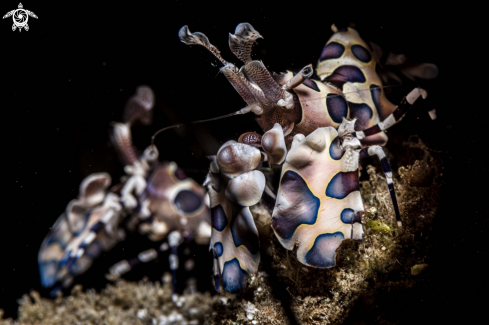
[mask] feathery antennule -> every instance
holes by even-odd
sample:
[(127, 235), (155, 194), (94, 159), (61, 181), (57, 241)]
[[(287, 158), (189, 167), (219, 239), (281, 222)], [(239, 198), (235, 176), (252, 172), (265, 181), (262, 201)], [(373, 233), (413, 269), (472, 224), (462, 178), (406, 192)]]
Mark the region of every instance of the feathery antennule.
[(260, 88), (262, 91), (264, 98), (273, 103), (272, 105), (278, 102), (279, 100), (284, 99), (290, 94), (283, 89), (272, 77), (267, 69), (261, 61), (252, 61), (241, 67), (246, 77)]
[(263, 38), (253, 27), (250, 23), (240, 23), (235, 30), (235, 34), (229, 34), (229, 45), (231, 50), (235, 55), (239, 59), (245, 64), (251, 61), (251, 53), (252, 47), (255, 41), (260, 38)]
[(137, 154), (133, 146), (132, 141), (131, 131), (129, 125), (124, 123), (112, 123), (113, 130), (111, 135), (111, 139), (115, 146), (115, 147), (119, 152), (123, 160), (126, 165), (131, 165), (135, 163), (138, 159)]
[(199, 32), (191, 33), (186, 24), (180, 29), (178, 34), (180, 41), (187, 45), (200, 45), (204, 47), (212, 53), (216, 58), (220, 60), (223, 65), (229, 64), (221, 57), (220, 52), (215, 46), (211, 44), (205, 34)]
[(290, 109), (294, 107), (292, 95), (282, 88), (273, 78), (270, 73), (262, 62), (251, 59), (251, 51), (253, 43), (259, 38), (264, 38), (248, 23), (241, 23), (236, 27), (235, 34), (229, 34), (229, 45), (232, 51), (245, 64), (239, 71), (234, 64), (226, 62), (221, 56), (219, 51), (215, 46), (211, 44), (206, 36), (199, 32), (191, 33), (186, 25), (179, 30), (179, 37), (182, 42), (188, 45), (200, 45), (205, 47), (217, 57), (224, 66), (221, 71), (248, 105), (258, 104), (263, 108), (272, 108), (277, 106), (282, 106)]
[(238, 93), (248, 105), (252, 105), (258, 102), (255, 96), (259, 96), (258, 92), (262, 92), (261, 91), (252, 86), (250, 82), (244, 77), (242, 73), (238, 72), (235, 66), (229, 63), (220, 70), (228, 80)]
[(131, 126), (138, 121), (146, 125), (151, 123), (152, 117), (152, 110), (154, 106), (155, 98), (154, 94), (151, 88), (147, 86), (139, 86), (137, 89), (135, 94), (127, 101), (123, 115), (123, 123), (112, 123), (113, 129), (111, 135), (111, 140), (126, 165), (132, 165), (139, 160), (138, 155), (132, 143)]
[(146, 86), (139, 86), (136, 91), (136, 92), (128, 101), (124, 110), (123, 119), (124, 123), (128, 124), (129, 126), (133, 125), (137, 121), (138, 121), (145, 125), (150, 124), (152, 119), (152, 110), (154, 106), (155, 100), (154, 93), (150, 87)]

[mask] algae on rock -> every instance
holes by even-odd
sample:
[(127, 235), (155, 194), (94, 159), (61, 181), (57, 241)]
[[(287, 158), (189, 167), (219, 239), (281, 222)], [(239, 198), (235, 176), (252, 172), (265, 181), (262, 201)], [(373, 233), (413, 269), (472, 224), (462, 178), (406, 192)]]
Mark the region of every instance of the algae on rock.
[[(425, 264), (429, 253), (429, 237), (438, 204), (440, 187), (442, 183), (441, 162), (432, 155), (422, 143), (408, 144), (424, 157), (410, 166), (400, 167), (394, 182), (403, 223), (402, 232), (397, 228), (394, 212), (386, 182), (382, 172), (369, 165), (361, 172), (366, 172), (367, 180), (361, 182), (361, 190), (365, 211), (362, 221), (364, 228), (363, 243), (347, 241), (338, 250), (337, 266), (330, 269), (319, 269), (306, 267), (297, 261), (295, 253), (284, 249), (270, 231), (270, 217), (268, 209), (261, 205), (252, 208), (261, 237), (262, 261), (259, 272), (250, 278), (248, 288), (242, 295), (199, 293), (185, 294), (174, 303), (172, 299), (171, 285), (165, 280), (163, 285), (143, 280), (137, 283), (132, 283), (121, 280), (114, 285), (110, 285), (99, 294), (92, 290), (82, 291), (80, 286), (75, 286), (70, 297), (59, 297), (54, 300), (41, 298), (36, 291), (20, 299), (19, 320), (0, 320), (4, 324), (158, 324), (286, 324), (291, 316), (298, 324), (339, 324), (345, 322), (355, 303), (362, 299), (375, 305), (375, 293), (380, 291), (403, 290), (413, 287), (422, 275), (411, 275), (411, 267)], [(390, 321), (379, 316), (374, 323), (390, 324)]]

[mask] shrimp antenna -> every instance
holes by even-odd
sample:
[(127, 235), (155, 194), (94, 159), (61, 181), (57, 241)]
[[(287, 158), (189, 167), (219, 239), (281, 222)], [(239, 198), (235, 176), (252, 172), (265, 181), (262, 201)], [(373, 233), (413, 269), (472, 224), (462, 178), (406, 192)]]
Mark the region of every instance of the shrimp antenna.
[(208, 122), (225, 118), (231, 117), (237, 115), (241, 115), (251, 111), (251, 107), (250, 109), (248, 105), (247, 107), (232, 113), (212, 118), (208, 119), (194, 121), (186, 123), (182, 123), (173, 125), (166, 127), (163, 128), (155, 132), (151, 138), (151, 147), (154, 148), (154, 142), (157, 135), (167, 130), (175, 128), (179, 128), (181, 126), (195, 124), (201, 123)]

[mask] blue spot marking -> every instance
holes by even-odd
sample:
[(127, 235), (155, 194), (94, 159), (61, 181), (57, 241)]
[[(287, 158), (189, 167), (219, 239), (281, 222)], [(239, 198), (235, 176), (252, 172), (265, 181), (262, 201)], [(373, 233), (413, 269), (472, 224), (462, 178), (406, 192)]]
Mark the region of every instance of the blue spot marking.
[(177, 195), (174, 200), (174, 203), (178, 209), (186, 213), (190, 213), (194, 212), (200, 208), (203, 202), (202, 201), (200, 197), (195, 193), (191, 191), (187, 190), (181, 190)]
[(354, 216), (355, 214), (353, 209), (347, 208), (348, 209), (344, 209), (341, 213), (341, 220), (342, 222), (347, 224), (351, 224), (354, 218)]
[(372, 84), (370, 87), (371, 96), (377, 112), (380, 112), (381, 110), (381, 100), (380, 102), (381, 94), (381, 89), (379, 85)]
[(304, 80), (302, 84), (309, 88), (314, 90), (318, 92), (320, 92), (320, 90), (315, 81), (312, 80), (308, 78)]
[(364, 103), (356, 103), (348, 102), (350, 109), (350, 118), (357, 118), (357, 122), (355, 124), (355, 129), (358, 130), (363, 130), (367, 128), (369, 122), (373, 115), (373, 112), (369, 105), (368, 105)]
[(330, 146), (330, 155), (332, 159), (337, 160), (341, 159), (343, 156), (345, 152), (340, 146), (340, 144), (339, 137), (335, 137)]
[(335, 259), (336, 255), (336, 250), (344, 239), (344, 235), (340, 232), (334, 233), (328, 233), (317, 236), (313, 245), (309, 251), (304, 256), (306, 263), (312, 266), (323, 268), (329, 268), (334, 267), (336, 263)]
[(223, 246), (221, 242), (216, 242), (214, 245), (214, 250), (217, 256), (217, 257), (221, 257), (223, 253)]
[(361, 218), (360, 214), (354, 212), (354, 210), (349, 208), (345, 208), (341, 213), (341, 219), (343, 223), (348, 224), (352, 224), (357, 222), (361, 223)]
[(211, 219), (212, 227), (219, 231), (223, 231), (226, 226), (227, 226), (228, 220), (226, 217), (223, 207), (220, 205), (218, 205), (212, 208), (211, 209)]
[(335, 175), (327, 186), (326, 192), (326, 196), (338, 199), (343, 199), (349, 194), (354, 191), (359, 190), (358, 170), (347, 172), (340, 172)]
[(220, 292), (220, 288), (219, 277), (218, 275), (214, 275), (214, 279), (217, 293), (218, 292)]
[(67, 252), (66, 252), (64, 256), (59, 262), (59, 268), (64, 267), (67, 262), (68, 262), (69, 258), (69, 257), (71, 254), (71, 250)]
[(259, 243), (258, 234), (254, 231), (255, 227), (253, 218), (249, 209), (250, 208), (245, 207), (231, 221), (230, 228), (234, 244), (237, 247), (244, 245), (249, 250), (251, 254), (256, 254), (259, 249)]
[(281, 191), (291, 205), (286, 209), (282, 210), (272, 218), (272, 227), (277, 235), (278, 236), (285, 239), (290, 239), (299, 225), (306, 224), (310, 225), (316, 222), (318, 212), (320, 204), (320, 200), (311, 192), (303, 178), (296, 172), (289, 170), (282, 176), (281, 183)]
[(322, 61), (341, 57), (344, 52), (345, 48), (343, 45), (336, 42), (331, 42), (324, 47), (320, 56), (319, 61)]
[(69, 258), (69, 259), (66, 264), (66, 268), (69, 269), (71, 269), (74, 264), (79, 258), (79, 257), (75, 255), (75, 256)]
[(353, 45), (351, 48), (352, 52), (357, 59), (362, 62), (367, 63), (371, 61), (371, 55), (367, 49), (360, 45)]
[[(308, 78), (301, 83), (305, 86), (318, 92), (320, 92), (320, 90), (316, 83), (312, 80)], [(297, 75), (295, 74), (297, 73), (293, 73), (293, 76)]]
[[(52, 260), (51, 261), (43, 262), (39, 262), (39, 270), (41, 281), (42, 286), (45, 287), (49, 287), (53, 286), (56, 281), (56, 279), (58, 272), (58, 261)], [(54, 273), (48, 271), (53, 270), (53, 266), (55, 271)]]
[(237, 257), (233, 259), (224, 263), (223, 271), (222, 276), (222, 280), (226, 291), (233, 293), (237, 293), (243, 291), (246, 287), (246, 281), (248, 273), (240, 267)]
[(347, 117), (348, 111), (348, 106), (345, 99), (340, 95), (335, 94), (330, 92), (327, 96), (326, 101), (326, 106), (328, 110), (328, 112), (330, 116), (335, 123), (341, 123), (343, 117)]
[(343, 87), (344, 83), (348, 82), (357, 83), (363, 83), (366, 81), (365, 77), (359, 68), (352, 66), (344, 65), (337, 68), (331, 75), (326, 78), (326, 82), (327, 81), (333, 84), (339, 88)]

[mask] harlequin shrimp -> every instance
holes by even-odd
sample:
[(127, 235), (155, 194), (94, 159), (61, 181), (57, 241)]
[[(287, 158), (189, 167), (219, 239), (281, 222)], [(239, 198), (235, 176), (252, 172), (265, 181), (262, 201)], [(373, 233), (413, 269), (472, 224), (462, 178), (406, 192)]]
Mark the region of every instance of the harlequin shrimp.
[[(388, 139), (384, 131), (398, 122), (420, 97), (425, 100), (428, 92), (417, 87), (407, 94), (397, 106), (386, 98), (383, 85), (387, 77), (392, 77), (387, 66), (393, 65), (408, 78), (434, 79), (438, 72), (436, 65), (412, 63), (402, 56), (390, 56), (385, 65), (380, 64), (381, 52), (378, 46), (365, 42), (354, 28), (332, 28), (334, 33), (324, 47), (315, 70), (319, 80), (310, 79), (314, 72), (310, 64), (297, 73), (289, 72), (278, 74), (270, 73), (262, 62), (250, 58), (253, 43), (262, 36), (249, 23), (240, 23), (229, 37), (229, 48), (244, 65), (239, 68), (223, 59), (218, 49), (200, 32), (192, 33), (186, 25), (179, 30), (179, 40), (188, 45), (201, 45), (210, 51), (223, 65), (220, 70), (248, 105), (234, 114), (256, 113), (257, 121), (264, 133), (246, 132), (236, 141), (228, 141), (222, 145), (216, 155), (211, 157), (210, 171), (205, 182), (210, 196), (212, 231), (210, 250), (214, 257), (214, 277), (217, 291), (222, 287), (231, 293), (245, 290), (248, 276), (257, 272), (260, 261), (258, 231), (249, 208), (260, 201), (264, 192), (275, 200), (271, 224), (273, 231), (284, 248), (291, 250), (297, 246), (297, 258), (304, 265), (319, 268), (330, 268), (335, 266), (338, 257), (337, 250), (345, 240), (362, 241), (363, 231), (361, 219), (364, 209), (359, 189), (359, 159), (370, 156), (377, 156), (383, 168), (399, 228), (402, 224), (393, 183), (392, 172), (382, 147)], [(278, 190), (274, 192), (268, 187), (266, 178), (259, 168), (263, 162), (282, 168)], [(433, 120), (436, 116), (433, 109), (429, 114)]]
[(169, 258), (170, 266), (173, 276), (173, 288), (176, 293), (176, 272), (179, 263), (177, 249), (184, 238), (192, 238), (199, 244), (208, 244), (211, 233), (209, 208), (206, 203), (206, 194), (204, 189), (188, 176), (173, 162), (158, 162), (158, 151), (150, 145), (140, 156), (132, 145), (131, 126), (138, 121), (146, 125), (151, 122), (154, 103), (154, 95), (150, 87), (140, 86), (133, 97), (129, 99), (124, 111), (123, 123), (114, 123), (111, 138), (125, 166), (125, 175), (120, 183), (111, 187), (111, 176), (106, 173), (98, 173), (87, 176), (81, 183), (78, 197), (70, 202), (43, 241), (38, 256), (41, 283), (45, 287), (55, 287), (52, 294), (70, 285), (75, 277), (85, 272), (102, 253), (110, 250), (125, 237), (125, 231), (137, 229), (154, 241), (168, 240), (157, 249), (152, 249), (142, 252), (135, 258), (117, 263), (109, 270), (112, 276), (117, 277), (127, 272), (137, 265), (155, 259), (160, 251), (170, 250)]

